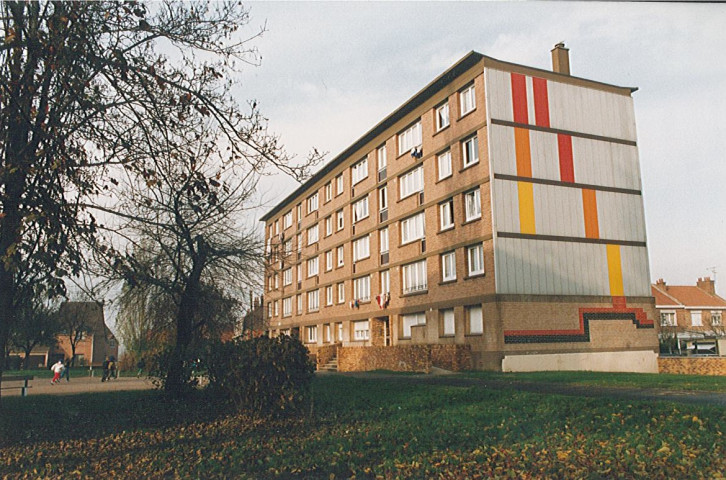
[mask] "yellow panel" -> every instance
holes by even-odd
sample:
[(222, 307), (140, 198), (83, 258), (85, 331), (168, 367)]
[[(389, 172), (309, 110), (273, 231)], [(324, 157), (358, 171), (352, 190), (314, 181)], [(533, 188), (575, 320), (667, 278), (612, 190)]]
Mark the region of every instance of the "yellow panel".
[(535, 234), (535, 216), (533, 188), (533, 184), (528, 182), (518, 182), (519, 211), (520, 221), (520, 232), (524, 234)]
[(515, 149), (517, 172), (517, 176), (528, 177), (532, 177), (531, 155), (529, 131), (521, 128), (514, 128), (515, 140)]
[(620, 249), (620, 245), (606, 245), (610, 288), (610, 296), (623, 296), (624, 294), (622, 268)]

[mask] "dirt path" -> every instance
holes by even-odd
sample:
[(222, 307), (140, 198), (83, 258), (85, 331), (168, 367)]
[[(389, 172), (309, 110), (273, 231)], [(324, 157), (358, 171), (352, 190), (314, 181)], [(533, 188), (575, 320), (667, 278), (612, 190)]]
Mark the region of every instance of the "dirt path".
[(465, 377), (457, 374), (449, 375), (395, 375), (372, 373), (349, 373), (344, 375), (358, 376), (362, 378), (382, 378), (402, 383), (411, 383), (456, 386), (480, 386), (499, 390), (508, 389), (545, 394), (556, 394), (570, 396), (626, 399), (644, 401), (661, 401), (701, 405), (726, 406), (726, 393), (695, 391), (681, 391), (661, 389), (644, 389), (629, 387), (609, 387), (583, 386), (549, 382), (536, 382), (480, 379)]
[[(37, 377), (28, 383), (31, 387), (28, 391), (28, 396), (48, 394), (58, 395), (110, 391), (135, 390), (150, 389), (154, 387), (151, 381), (147, 378), (125, 377), (121, 377), (104, 382), (101, 382), (100, 377), (79, 376), (73, 377), (68, 382), (64, 379), (59, 383), (55, 385), (50, 384), (51, 375), (46, 378)], [(2, 390), (2, 397), (14, 396), (18, 396), (22, 393), (20, 389)]]

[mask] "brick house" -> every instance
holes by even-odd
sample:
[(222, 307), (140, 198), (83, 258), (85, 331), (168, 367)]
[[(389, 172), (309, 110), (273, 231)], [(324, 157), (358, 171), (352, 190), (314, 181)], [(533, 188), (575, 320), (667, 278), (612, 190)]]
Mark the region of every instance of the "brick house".
[(715, 281), (706, 277), (698, 279), (695, 286), (668, 285), (662, 278), (651, 286), (659, 317), (661, 346), (663, 353), (676, 354), (717, 354), (726, 355), (726, 330), (722, 321), (726, 315), (726, 301), (715, 293)]
[(546, 370), (657, 371), (658, 340), (654, 328), (655, 308), (651, 292), (632, 93), (636, 90), (570, 76), (568, 50), (560, 43), (552, 50), (553, 72), (519, 65), (471, 52), (384, 119), (263, 216), (266, 249), (265, 304), (269, 335), (298, 335), (318, 357), (337, 357), (342, 370), (377, 368), (408, 369), (423, 356), (439, 366), (511, 371)]

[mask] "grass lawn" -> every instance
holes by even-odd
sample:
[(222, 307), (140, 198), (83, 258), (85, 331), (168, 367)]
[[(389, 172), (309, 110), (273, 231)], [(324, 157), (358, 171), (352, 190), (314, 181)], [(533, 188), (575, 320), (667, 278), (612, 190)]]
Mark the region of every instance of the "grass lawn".
[(288, 419), (267, 421), (229, 413), (202, 393), (190, 404), (168, 402), (155, 391), (102, 393), (94, 395), (5, 397), (0, 420), (0, 472), (8, 478), (275, 478), (560, 478), (720, 478), (726, 467), (724, 432), (726, 415), (722, 408), (545, 395), (480, 387), (452, 387), (337, 376), (322, 376), (315, 379), (313, 413)]
[(515, 373), (479, 372), (468, 372), (467, 376), (485, 379), (562, 383), (586, 386), (657, 388), (680, 391), (699, 391), (726, 392), (726, 377), (722, 376), (659, 374), (613, 373), (574, 371), (530, 372)]

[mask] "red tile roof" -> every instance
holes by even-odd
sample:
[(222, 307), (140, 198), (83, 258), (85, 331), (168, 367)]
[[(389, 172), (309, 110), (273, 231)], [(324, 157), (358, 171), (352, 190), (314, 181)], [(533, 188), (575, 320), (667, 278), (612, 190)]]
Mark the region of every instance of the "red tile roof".
[(696, 286), (691, 286), (651, 285), (651, 289), (652, 293), (655, 298), (657, 306), (707, 307), (726, 308), (726, 301), (717, 295), (711, 294)]

